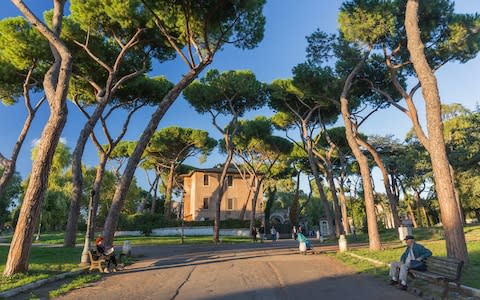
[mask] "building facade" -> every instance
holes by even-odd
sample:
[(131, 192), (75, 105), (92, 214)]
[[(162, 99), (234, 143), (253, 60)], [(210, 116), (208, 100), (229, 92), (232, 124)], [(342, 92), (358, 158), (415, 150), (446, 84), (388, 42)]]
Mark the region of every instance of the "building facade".
[[(198, 169), (183, 177), (184, 183), (184, 192), (183, 196), (184, 208), (184, 220), (189, 221), (214, 220), (215, 216), (215, 210), (220, 178), (222, 170), (221, 168), (211, 168), (209, 169)], [(239, 219), (243, 209), (246, 203), (244, 219), (249, 220), (252, 210), (251, 203), (254, 193), (249, 186), (251, 183), (251, 179), (247, 177), (247, 181), (243, 179), (241, 175), (236, 169), (230, 168), (227, 174), (226, 185), (221, 204), (221, 220), (232, 219)], [(256, 219), (263, 217), (263, 209), (264, 205), (263, 192), (262, 187), (257, 200), (256, 211)]]

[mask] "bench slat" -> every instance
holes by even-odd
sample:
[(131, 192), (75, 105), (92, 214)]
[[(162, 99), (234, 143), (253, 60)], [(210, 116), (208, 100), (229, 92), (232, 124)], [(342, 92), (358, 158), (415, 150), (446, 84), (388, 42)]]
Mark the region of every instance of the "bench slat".
[(428, 277), (438, 280), (445, 280), (454, 282), (458, 282), (460, 277), (463, 264), (463, 262), (455, 258), (430, 257), (426, 261), (427, 271), (423, 272), (419, 271), (411, 270), (412, 273), (417, 274), (421, 274), (421, 276)]
[(458, 266), (451, 266), (453, 267), (448, 266), (444, 266), (432, 264), (426, 264), (427, 268), (427, 269), (432, 270), (437, 270), (440, 272), (445, 272), (458, 273)]

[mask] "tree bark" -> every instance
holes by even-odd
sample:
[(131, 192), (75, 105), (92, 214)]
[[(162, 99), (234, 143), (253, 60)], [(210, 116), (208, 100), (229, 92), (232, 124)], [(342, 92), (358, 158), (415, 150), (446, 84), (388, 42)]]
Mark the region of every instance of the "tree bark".
[[(128, 80), (138, 76), (144, 72), (146, 68), (143, 68), (127, 75), (117, 78), (122, 63), (128, 51), (138, 42), (138, 38), (142, 30), (139, 29), (121, 49), (117, 56), (113, 67), (106, 67), (108, 74), (103, 90), (97, 90), (96, 101), (98, 104), (94, 111), (81, 131), (72, 157), (72, 178), (73, 188), (72, 197), (64, 240), (64, 246), (69, 247), (74, 247), (77, 229), (77, 224), (80, 211), (80, 206), (83, 190), (83, 182), (81, 161), (83, 156), (84, 149), (88, 139), (98, 121), (101, 117), (106, 107), (119, 86)], [(87, 44), (81, 46), (89, 53)]]
[(85, 235), (84, 246), (82, 253), (81, 262), (83, 264), (87, 264), (89, 261), (88, 252), (91, 246), (91, 241), (95, 240), (94, 239), (96, 226), (96, 218), (101, 192), (101, 185), (105, 172), (106, 164), (108, 159), (106, 153), (101, 153), (99, 165), (98, 164), (95, 180), (92, 189), (89, 203), (87, 221), (87, 230)]
[(367, 149), (374, 159), (377, 165), (381, 172), (383, 179), (384, 186), (388, 199), (393, 221), (393, 225), (396, 230), (401, 224), (400, 219), (398, 213), (397, 202), (397, 198), (392, 191), (392, 186), (389, 178), (388, 173), (382, 160), (376, 149), (367, 142), (357, 137), (356, 140), (359, 144)]
[(100, 118), (108, 102), (107, 99), (100, 99), (96, 108), (81, 131), (77, 141), (76, 146), (72, 155), (72, 180), (73, 188), (72, 195), (64, 239), (64, 247), (74, 247), (76, 238), (78, 218), (79, 217), (81, 200), (83, 193), (82, 159), (86, 143), (93, 129)]
[(171, 203), (173, 186), (175, 171), (175, 164), (171, 164), (173, 165), (170, 165), (169, 171), (165, 196), (164, 209), (164, 214), (166, 218), (166, 219), (170, 219), (171, 211)]
[(334, 214), (335, 220), (335, 226), (337, 234), (338, 235), (346, 234), (345, 233), (345, 229), (341, 219), (342, 212), (340, 208), (339, 202), (333, 177), (332, 169), (331, 164), (327, 167), (326, 176), (333, 199)]
[(157, 194), (158, 196), (158, 187), (160, 183), (161, 180), (163, 186), (163, 181), (161, 178), (161, 174), (157, 174), (156, 181), (154, 181), (153, 190), (152, 201), (150, 211), (153, 214), (155, 214), (157, 210), (157, 206), (159, 201)]
[(348, 214), (347, 210), (346, 201), (345, 192), (342, 186), (340, 186), (338, 195), (339, 195), (340, 204), (342, 217), (342, 222), (344, 230), (347, 235), (349, 235), (352, 233), (351, 232), (348, 219)]
[(321, 201), (324, 209), (325, 217), (327, 218), (328, 226), (328, 231), (329, 235), (333, 234), (333, 231), (335, 227), (334, 222), (327, 198), (324, 192), (317, 164), (317, 160), (313, 152), (313, 144), (311, 138), (309, 138), (308, 131), (306, 127), (306, 121), (302, 122), (302, 126), (301, 130), (302, 138), (305, 144), (310, 167), (315, 180), (315, 182), (319, 191)]
[[(217, 197), (215, 204), (215, 215), (213, 233), (213, 240), (215, 243), (219, 243), (219, 235), (221, 216), (221, 204), (222, 200), (225, 190), (225, 183), (229, 166), (232, 160), (233, 156), (233, 151), (230, 147), (231, 143), (227, 141), (227, 157), (225, 161), (219, 181), (219, 185), (218, 185), (216, 193)], [(230, 139), (227, 136), (226, 139)]]
[(461, 220), (462, 224), (466, 224), (465, 217), (464, 209), (463, 208), (460, 197), (460, 193), (456, 185), (455, 174), (455, 172), (451, 164), (449, 164), (449, 166), (452, 178), (452, 183), (454, 187), (455, 197), (455, 198), (458, 208), (460, 220)]
[(258, 196), (260, 192), (260, 188), (263, 181), (263, 178), (259, 180), (257, 180), (257, 185), (253, 196), (251, 205), (252, 209), (252, 212), (250, 216), (250, 222), (249, 229), (251, 233), (253, 231), (251, 230), (255, 227), (256, 213), (256, 208)]
[(412, 221), (412, 224), (414, 228), (417, 228), (418, 226), (418, 224), (413, 210), (411, 206), (410, 200), (407, 196), (405, 199), (405, 202), (406, 200), (408, 214), (409, 214)]
[(4, 272), (4, 276), (11, 276), (17, 273), (28, 271), (29, 258), (33, 235), (48, 184), (49, 173), (56, 147), (67, 119), (67, 113), (66, 100), (71, 73), (72, 59), (70, 52), (59, 38), (62, 24), (65, 1), (54, 0), (54, 10), (51, 30), (37, 18), (21, 0), (11, 0), (40, 33), (48, 39), (55, 61), (44, 77), (44, 86), (51, 113), (41, 136), (37, 157), (33, 164), (30, 180), (25, 194), (16, 228), (12, 240)]
[(429, 146), (427, 149), (430, 154), (436, 189), (440, 207), (442, 223), (445, 230), (445, 236), (448, 257), (455, 257), (464, 261), (467, 265), (469, 260), (465, 237), (462, 223), (458, 212), (458, 208), (455, 198), (455, 193), (447, 155), (445, 147), (443, 122), (441, 116), (441, 103), (436, 79), (425, 57), (424, 46), (420, 36), (420, 30), (418, 26), (418, 0), (407, 0), (405, 20), (405, 26), (407, 34), (407, 46), (410, 53), (412, 62), (422, 87), (422, 93), (426, 106), (426, 117), (429, 140)]
[(108, 215), (105, 222), (104, 231), (104, 237), (107, 245), (112, 245), (114, 235), (118, 222), (119, 215), (137, 166), (141, 159), (143, 153), (155, 131), (161, 119), (180, 94), (198, 75), (212, 61), (207, 59), (207, 60), (194, 69), (191, 69), (165, 96), (153, 114), (148, 124), (140, 137), (140, 138), (134, 151), (128, 160), (127, 165), (116, 189)]
[(347, 141), (359, 165), (363, 183), (365, 202), (369, 241), (369, 246), (370, 250), (375, 251), (381, 250), (381, 245), (375, 211), (373, 188), (370, 171), (367, 157), (362, 152), (355, 138), (354, 128), (350, 116), (347, 97), (353, 80), (363, 65), (370, 52), (370, 49), (364, 56), (362, 60), (354, 68), (345, 81), (342, 93), (340, 99), (340, 106), (344, 122)]
[[(239, 218), (240, 220), (244, 220), (245, 216), (246, 209), (249, 201), (250, 200), (250, 196), (252, 192), (252, 184), (250, 183), (249, 182), (250, 186), (249, 191), (244, 204), (240, 213)], [(252, 175), (252, 180), (254, 180), (253, 176)], [(253, 184), (253, 181), (252, 182)]]

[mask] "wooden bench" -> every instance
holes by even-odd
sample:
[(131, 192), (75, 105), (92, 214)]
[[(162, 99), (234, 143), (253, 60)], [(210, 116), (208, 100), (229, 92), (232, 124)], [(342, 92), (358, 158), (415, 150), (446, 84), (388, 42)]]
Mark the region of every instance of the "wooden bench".
[(105, 271), (103, 266), (105, 263), (105, 259), (98, 256), (95, 250), (90, 249), (88, 252), (90, 263), (89, 271), (91, 271), (95, 269), (97, 269), (101, 272)]
[(460, 282), (461, 274), (464, 262), (456, 258), (452, 258), (436, 257), (432, 256), (427, 258), (425, 262), (427, 267), (426, 271), (409, 270), (409, 274), (416, 278), (418, 277), (433, 281), (438, 284), (442, 284), (444, 288), (442, 295), (442, 299), (445, 299), (447, 297), (449, 289), (449, 283), (452, 282), (456, 284), (458, 289), (460, 286)]

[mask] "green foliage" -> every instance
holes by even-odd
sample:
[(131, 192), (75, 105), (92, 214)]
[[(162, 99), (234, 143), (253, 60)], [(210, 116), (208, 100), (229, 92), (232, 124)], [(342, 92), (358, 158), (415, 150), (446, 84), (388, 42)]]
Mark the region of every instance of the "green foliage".
[[(278, 79), (273, 81), (269, 86), (269, 91), (270, 95), (269, 102), (269, 106), (277, 112), (284, 113), (275, 115), (274, 122), (279, 128), (291, 128), (296, 124), (300, 124), (304, 119), (309, 125), (318, 124), (320, 119), (327, 124), (335, 122), (339, 113), (339, 109), (336, 102), (331, 99), (336, 99), (338, 95), (335, 83), (336, 81), (330, 68), (322, 69), (318, 69), (306, 64), (302, 64), (295, 67), (293, 71), (294, 75), (294, 79)], [(329, 81), (329, 85), (324, 83)]]
[(338, 19), (340, 30), (347, 41), (358, 42), (372, 45), (384, 41), (386, 37), (395, 33), (395, 18), (391, 11), (392, 8), (390, 2), (377, 0), (354, 0), (343, 3), (341, 8)]
[[(101, 192), (97, 216), (97, 224), (102, 224), (106, 217), (118, 182), (115, 174), (111, 171), (106, 171), (101, 186)], [(138, 186), (136, 178), (134, 177), (127, 193), (124, 204), (121, 211), (122, 214), (131, 214), (135, 213), (140, 202), (142, 189)], [(85, 189), (83, 195), (89, 195), (92, 186), (95, 179), (96, 172), (96, 168), (88, 168), (84, 170), (84, 185)], [(85, 197), (83, 198), (84, 204), (86, 207), (88, 199)]]
[[(68, 215), (68, 208), (70, 203), (72, 187), (71, 182), (71, 175), (66, 168), (70, 165), (71, 157), (70, 149), (64, 143), (59, 143), (54, 154), (45, 198), (42, 204), (41, 217), (41, 226), (50, 230), (60, 230), (66, 222)], [(32, 151), (32, 160), (35, 160), (39, 150), (37, 145)], [(24, 190), (26, 190), (29, 180), (29, 176), (22, 184)], [(21, 204), (19, 203), (19, 208)]]
[(187, 45), (193, 41), (187, 39), (191, 37), (197, 45), (206, 45), (207, 50), (215, 51), (223, 46), (224, 43), (228, 42), (241, 49), (253, 49), (263, 39), (263, 35), (265, 22), (265, 18), (262, 14), (262, 10), (265, 0), (242, 0), (228, 1), (218, 0), (196, 1), (188, 1), (184, 0), (180, 1), (172, 2), (168, 0), (156, 1), (150, 0), (145, 2), (154, 12), (159, 18), (168, 30), (180, 45)]
[(283, 167), (282, 163), (288, 160), (288, 156), (292, 150), (292, 143), (284, 138), (272, 135), (273, 131), (271, 120), (264, 117), (258, 117), (252, 120), (243, 120), (239, 122), (236, 134), (233, 138), (234, 149), (234, 153), (241, 158), (245, 162), (245, 166), (250, 172), (267, 177), (273, 176)]
[[(121, 215), (119, 221), (118, 230), (140, 230), (147, 236), (152, 233), (152, 229), (170, 227), (181, 227), (181, 220), (168, 219), (167, 220), (163, 214), (158, 214), (146, 213), (142, 214)], [(244, 228), (249, 228), (249, 220), (243, 220), (229, 219), (221, 221), (221, 228), (229, 229)], [(207, 220), (205, 221), (190, 221), (184, 222), (184, 227), (210, 226), (213, 226), (213, 220)]]
[(217, 143), (215, 139), (209, 137), (208, 132), (201, 130), (186, 128), (172, 126), (172, 127), (163, 128), (155, 133), (152, 137), (145, 151), (146, 158), (154, 165), (158, 163), (165, 166), (169, 166), (171, 164), (179, 165), (188, 158), (193, 156), (200, 155), (199, 160), (204, 162)]
[(247, 111), (261, 108), (265, 104), (267, 97), (265, 86), (257, 80), (254, 74), (250, 71), (228, 71), (221, 73), (217, 70), (213, 69), (208, 71), (205, 77), (200, 80), (196, 80), (185, 89), (183, 93), (187, 101), (194, 107), (196, 111), (202, 114), (212, 112), (216, 115), (220, 114), (227, 115), (236, 114), (239, 118)]
[(480, 170), (480, 134), (478, 130), (478, 124), (480, 124), (480, 112), (471, 113), (463, 108), (456, 105), (442, 107), (442, 112), (445, 117), (448, 111), (451, 118), (444, 121), (444, 133), (448, 156), (451, 164), (454, 169), (456, 184), (460, 193), (463, 208), (468, 212), (480, 210), (480, 178), (479, 174)]
[[(12, 227), (11, 220), (11, 214), (10, 212), (14, 204), (14, 201), (21, 195), (22, 191), (21, 182), (21, 178), (18, 173), (14, 173), (14, 174), (7, 185), (4, 191), (0, 197), (0, 230), (3, 230), (4, 227)], [(0, 178), (4, 172), (0, 167)]]
[(116, 102), (129, 104), (134, 103), (145, 103), (149, 105), (157, 105), (173, 87), (174, 85), (163, 76), (158, 76), (150, 78), (143, 76), (139, 76), (129, 81), (119, 88), (115, 96), (114, 103)]
[(32, 77), (29, 82), (32, 89), (38, 91), (41, 87), (43, 76), (53, 60), (48, 43), (23, 17), (16, 17), (14, 18), (5, 18), (0, 21), (0, 98), (5, 105), (10, 105), (16, 102), (23, 93), (23, 85), (29, 69), (32, 69)]

